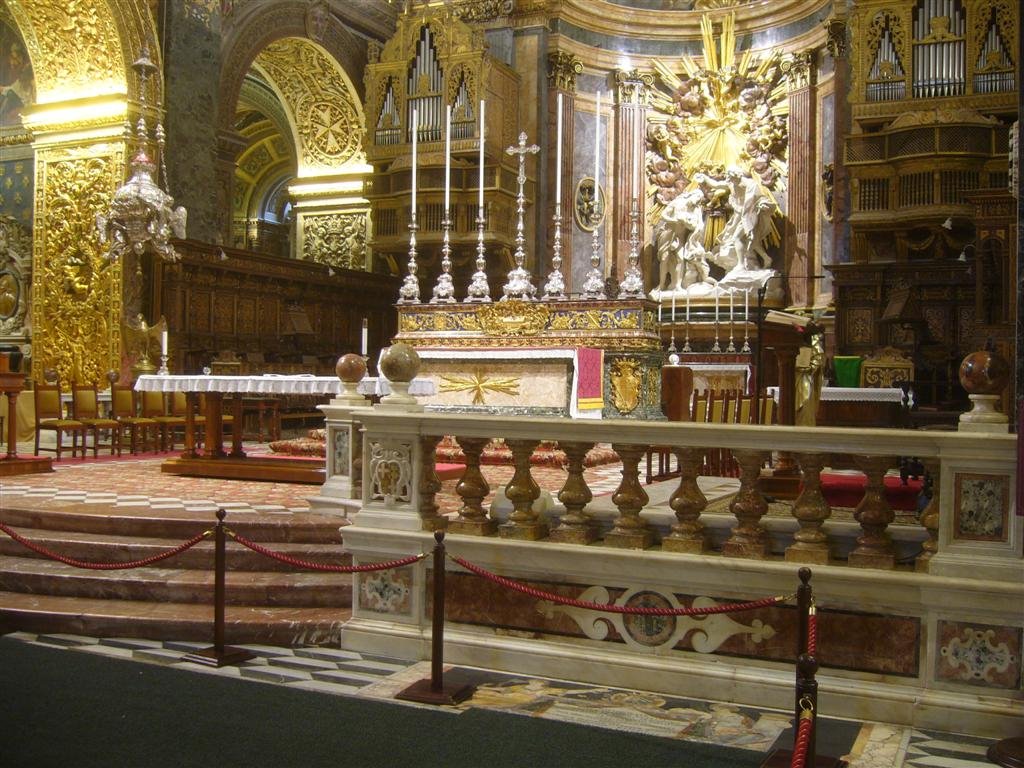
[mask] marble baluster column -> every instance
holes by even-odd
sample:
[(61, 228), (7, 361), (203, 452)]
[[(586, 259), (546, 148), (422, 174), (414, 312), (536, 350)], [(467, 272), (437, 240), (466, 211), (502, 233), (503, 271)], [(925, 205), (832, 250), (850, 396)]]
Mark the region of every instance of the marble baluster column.
[(800, 528), (794, 535), (795, 543), (785, 550), (785, 561), (814, 564), (828, 564), (830, 555), (827, 536), (823, 530), (824, 521), (830, 517), (831, 509), (821, 490), (820, 474), (825, 461), (825, 456), (818, 453), (802, 453), (797, 456), (803, 475), (803, 489), (793, 505), (792, 516), (798, 520)]
[[(562, 174), (561, 210), (562, 220), (561, 257), (566, 293), (572, 293), (573, 196), (575, 182), (573, 173), (575, 108), (574, 101), (577, 88), (576, 77), (583, 69), (582, 61), (571, 53), (556, 51), (548, 54), (548, 92), (549, 116), (548, 125), (549, 145), (553, 146), (556, 139), (558, 92), (563, 93), (562, 114), (563, 134), (562, 157), (563, 169), (553, 169), (555, 152), (551, 152), (552, 172), (547, 174), (549, 209), (546, 220), (551, 221), (555, 211), (555, 173), (560, 170)], [(548, 225), (548, 252), (553, 244), (554, 226)], [(537, 273), (543, 276), (550, 270), (550, 263), (544, 263)]]
[(505, 494), (514, 507), (508, 522), (498, 527), (501, 537), (535, 541), (544, 538), (548, 535), (548, 525), (539, 519), (533, 508), (534, 502), (540, 497), (540, 488), (532, 477), (530, 460), (534, 450), (539, 443), (537, 439), (507, 439), (506, 443), (513, 453), (514, 473), (505, 490)]
[(644, 549), (654, 543), (655, 535), (647, 522), (639, 514), (650, 499), (639, 481), (639, 462), (646, 452), (646, 446), (622, 444), (612, 444), (613, 449), (618, 453), (622, 462), (622, 475), (620, 484), (611, 499), (619, 511), (612, 530), (605, 535), (604, 542), (606, 546), (631, 549)]
[(938, 539), (940, 520), (940, 471), (941, 463), (938, 457), (926, 457), (921, 460), (931, 482), (931, 497), (922, 512), (920, 518), (920, 523), (928, 531), (928, 538), (922, 545), (922, 552), (917, 558), (915, 564), (915, 570), (919, 572), (929, 572), (931, 559), (936, 555), (939, 549)]
[(462, 499), (463, 505), (457, 518), (448, 523), (448, 532), (474, 535), (493, 535), (497, 529), (496, 523), (488, 517), (482, 506), (482, 502), (489, 492), (490, 488), (480, 469), (481, 454), (489, 439), (485, 438), (456, 438), (465, 455), (466, 468), (456, 487), (456, 492)]
[(848, 565), (856, 567), (879, 568), (891, 569), (895, 567), (895, 551), (890, 537), (886, 529), (894, 521), (894, 513), (884, 495), (884, 478), (887, 471), (895, 462), (892, 456), (854, 456), (857, 467), (867, 476), (865, 495), (855, 510), (854, 515), (863, 532), (857, 539), (856, 546), (849, 556)]
[(792, 55), (784, 61), (789, 91), (789, 170), (787, 196), (787, 230), (784, 239), (784, 272), (787, 276), (791, 305), (806, 306), (814, 301), (814, 262), (817, 209), (816, 189), (818, 175), (815, 164), (817, 153), (816, 90), (816, 55), (812, 50)]
[(436, 502), (436, 493), (441, 490), (442, 484), (436, 472), (436, 448), (443, 436), (424, 435), (420, 439), (421, 455), (420, 479), (418, 491), (420, 496), (419, 511), (424, 531), (433, 531), (444, 529), (448, 522), (447, 518), (438, 514), (439, 508)]
[(559, 442), (559, 447), (565, 452), (567, 459), (567, 477), (562, 489), (558, 492), (558, 498), (566, 510), (557, 527), (551, 531), (549, 538), (554, 541), (581, 544), (587, 544), (594, 541), (598, 536), (598, 525), (585, 510), (586, 505), (592, 500), (593, 495), (584, 478), (584, 459), (594, 443), (584, 442)]
[[(614, 73), (616, 89), (614, 132), (613, 174), (616, 180), (611, 208), (614, 218), (612, 247), (606, 249), (615, 267), (613, 272), (621, 278), (625, 273), (630, 247), (630, 211), (634, 200), (639, 202), (639, 221), (644, 222), (646, 194), (645, 174), (646, 142), (646, 122), (651, 93), (654, 86), (654, 75), (634, 69), (629, 71), (618, 70)], [(645, 239), (641, 231), (641, 242)]]
[(740, 467), (740, 489), (728, 507), (737, 520), (737, 524), (733, 529), (729, 538), (723, 545), (722, 554), (726, 556), (759, 559), (765, 559), (769, 552), (767, 534), (760, 521), (768, 509), (767, 502), (758, 487), (758, 480), (766, 455), (765, 451), (733, 449), (733, 454)]
[(669, 505), (676, 515), (677, 521), (672, 527), (671, 533), (662, 541), (662, 550), (667, 551), (700, 554), (708, 550), (707, 536), (700, 520), (701, 512), (707, 507), (707, 499), (696, 482), (702, 461), (702, 451), (696, 448), (686, 447), (674, 450), (680, 470), (680, 480), (678, 486), (669, 499)]

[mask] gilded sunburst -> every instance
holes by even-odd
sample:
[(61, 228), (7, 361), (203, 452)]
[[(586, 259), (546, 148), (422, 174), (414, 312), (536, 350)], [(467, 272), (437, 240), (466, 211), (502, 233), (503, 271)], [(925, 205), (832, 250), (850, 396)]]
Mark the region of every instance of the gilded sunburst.
[(713, 25), (708, 15), (702, 17), (703, 59), (702, 64), (689, 55), (680, 60), (682, 72), (678, 74), (662, 62), (654, 62), (659, 88), (653, 100), (653, 112), (647, 128), (647, 169), (649, 181), (657, 188), (651, 217), (656, 219), (667, 203), (691, 186), (694, 174), (701, 172), (720, 179), (729, 166), (738, 166), (749, 173), (765, 188), (778, 193), (784, 189), (787, 172), (788, 112), (787, 89), (781, 51), (775, 50), (757, 58), (749, 49), (737, 56), (734, 15), (724, 17), (716, 44)]

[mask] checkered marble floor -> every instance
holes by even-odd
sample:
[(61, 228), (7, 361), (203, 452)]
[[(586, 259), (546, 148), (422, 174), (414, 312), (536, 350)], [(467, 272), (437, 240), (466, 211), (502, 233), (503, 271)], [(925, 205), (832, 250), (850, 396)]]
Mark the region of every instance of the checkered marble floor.
[[(692, 739), (766, 753), (776, 743), (787, 743), (791, 736), (788, 714), (726, 704), (674, 698), (666, 695), (616, 689), (448, 665), (445, 676), (460, 675), (473, 679), (477, 693), (460, 706), (439, 709), (454, 716), (475, 707), (534, 717), (546, 717), (604, 728), (621, 729), (671, 738)], [(411, 662), (326, 647), (288, 648), (260, 645), (236, 646), (254, 653), (254, 658), (236, 665), (217, 668), (186, 661), (185, 655), (208, 647), (207, 643), (87, 637), (77, 635), (18, 632), (6, 636), (24, 642), (195, 672), (330, 694), (384, 700), (406, 706), (433, 706), (396, 701), (394, 696), (411, 683), (430, 676), (430, 662)], [(983, 768), (990, 765), (984, 755), (992, 740), (874, 723), (860, 725), (848, 755), (832, 755), (847, 759), (851, 768)]]
[[(177, 497), (134, 494), (122, 494), (110, 491), (88, 490), (68, 490), (53, 486), (30, 486), (4, 483), (0, 491), (0, 499), (12, 503), (17, 499), (28, 501), (48, 500), (56, 502), (102, 505), (118, 508), (143, 508), (155, 510), (183, 510), (193, 512), (209, 512), (221, 508), (230, 511), (281, 513), (308, 512), (308, 503), (292, 506), (278, 504), (263, 504), (240, 501), (229, 501), (210, 499), (185, 499)], [(311, 496), (316, 488), (308, 486)]]

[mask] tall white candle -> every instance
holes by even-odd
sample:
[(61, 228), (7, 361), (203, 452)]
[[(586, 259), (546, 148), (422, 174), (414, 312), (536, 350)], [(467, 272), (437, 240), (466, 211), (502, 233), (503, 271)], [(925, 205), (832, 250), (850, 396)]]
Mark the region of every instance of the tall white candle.
[(479, 105), (479, 119), (480, 123), (479, 132), (479, 185), (478, 208), (483, 210), (484, 204), (484, 183), (485, 179), (484, 164), (485, 124), (485, 102), (481, 99)]
[(417, 164), (418, 130), (418, 116), (417, 109), (414, 107), (412, 111), (412, 175), (411, 179), (412, 197), (412, 213), (414, 217), (416, 213), (417, 197)]
[(734, 317), (733, 305), (734, 299), (734, 289), (729, 289), (729, 321), (731, 327)]
[(163, 330), (161, 334), (161, 355), (165, 357), (168, 356), (168, 330)]
[(368, 320), (363, 317), (361, 332), (361, 355), (365, 357), (368, 353)]
[(690, 298), (688, 290), (685, 296), (685, 319), (688, 326), (690, 319)]
[(673, 291), (671, 298), (671, 321), (674, 326), (675, 320), (676, 295)]
[(600, 157), (600, 132), (601, 124), (600, 120), (601, 98), (601, 93), (599, 90), (596, 95), (595, 122), (595, 139), (594, 152), (595, 156), (594, 171), (594, 209), (596, 214), (598, 209), (599, 199), (599, 179)]
[(561, 200), (562, 166), (562, 142), (563, 120), (563, 95), (560, 91), (557, 96), (556, 143), (556, 160), (555, 165), (556, 189), (555, 200), (556, 204), (560, 204)]
[(661, 292), (659, 292), (658, 303), (658, 321), (660, 325), (662, 322), (662, 310), (663, 304), (662, 299)]
[(451, 144), (451, 105), (446, 106), (445, 135), (445, 174), (444, 205), (445, 215), (447, 219), (450, 206), (450, 181), (451, 159), (450, 142)]
[(715, 312), (715, 324), (717, 325), (719, 322), (719, 293), (717, 287), (715, 290), (715, 306), (714, 304)]
[(744, 296), (744, 318), (745, 324), (749, 317), (749, 297), (750, 289), (745, 287)]

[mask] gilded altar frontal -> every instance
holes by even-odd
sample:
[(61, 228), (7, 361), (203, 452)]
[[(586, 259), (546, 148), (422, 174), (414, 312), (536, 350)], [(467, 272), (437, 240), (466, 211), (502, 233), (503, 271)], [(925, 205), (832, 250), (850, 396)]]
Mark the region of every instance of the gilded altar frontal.
[[(205, 569), (218, 532), (227, 536), (227, 642), (332, 646), (332, 653), (240, 666), (242, 678), (279, 664), (304, 687), (352, 686), (316, 664), (413, 665), (489, 676), (483, 698), (587, 723), (586, 706), (672, 739), (719, 738), (775, 766), (806, 708), (830, 730), (815, 742), (830, 749), (843, 727), (854, 733), (836, 765), (889, 768), (936, 764), (976, 768), (984, 747), (1021, 732), (1024, 721), (1024, 493), (1021, 475), (1022, 384), (1021, 7), (1019, 0), (0, 0), (0, 573), (0, 630), (128, 636), (179, 632), (160, 641), (203, 640), (218, 577)], [(75, 551), (147, 549), (108, 580), (71, 578)], [(45, 531), (65, 561), (51, 574), (40, 551), (27, 566), (7, 528)], [(152, 571), (157, 542), (184, 528), (213, 538)], [(603, 688), (571, 704), (545, 699), (557, 678)], [(404, 691), (453, 704), (451, 688), (419, 681)], [(279, 545), (295, 555), (253, 567)], [(238, 539), (253, 529), (263, 552)], [(225, 661), (221, 632), (210, 658)]]

